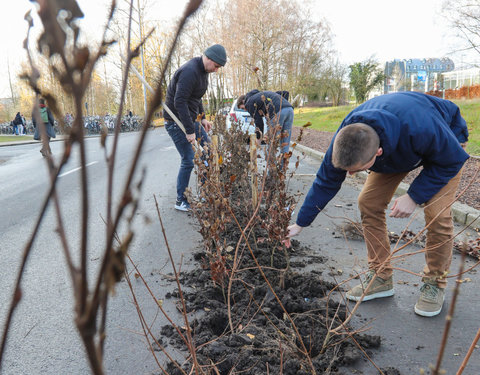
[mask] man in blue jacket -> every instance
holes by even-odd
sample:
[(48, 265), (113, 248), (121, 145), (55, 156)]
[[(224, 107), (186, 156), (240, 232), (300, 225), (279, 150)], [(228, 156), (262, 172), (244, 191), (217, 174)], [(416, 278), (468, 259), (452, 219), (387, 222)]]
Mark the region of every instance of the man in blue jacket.
[(421, 166), (422, 170), (412, 183), (407, 193), (394, 200), (389, 217), (408, 218), (418, 205), (424, 205), (425, 220), (428, 228), (425, 252), (426, 264), (423, 271), (423, 284), (419, 298), (415, 306), (415, 313), (424, 316), (433, 316), (440, 313), (444, 300), (447, 274), (451, 263), (453, 243), (453, 224), (450, 205), (454, 200), (461, 175), (461, 170), (469, 155), (463, 150), (469, 136), (465, 120), (461, 117), (459, 108), (452, 102), (417, 92), (401, 92), (376, 97), (359, 106), (346, 116), (335, 135), (297, 217), (296, 224), (289, 226), (289, 237), (296, 235), (305, 227), (311, 224), (317, 215), (338, 192), (347, 173), (352, 174), (364, 170), (370, 171), (358, 200), (368, 257), (369, 270), (364, 281), (346, 293), (348, 300), (358, 301), (364, 295), (363, 301), (394, 295), (390, 257), (390, 244), (387, 231), (385, 211), (402, 179), (411, 171)]
[[(201, 145), (209, 141), (207, 133), (211, 128), (212, 124), (206, 120), (202, 103), (202, 98), (208, 87), (208, 74), (215, 72), (226, 64), (227, 58), (225, 48), (219, 44), (215, 44), (206, 49), (202, 56), (191, 59), (177, 70), (169, 84), (167, 90), (165, 103), (185, 127), (186, 135), (173, 119), (164, 109), (165, 128), (172, 139), (181, 157), (181, 163), (177, 179), (177, 195), (175, 209), (182, 211), (190, 211), (190, 206), (184, 194), (189, 182), (194, 163), (193, 164), (194, 152), (192, 146), (196, 139), (200, 140)], [(200, 116), (201, 120), (197, 122), (197, 116)]]
[(271, 126), (281, 125), (281, 153), (288, 153), (294, 116), (293, 107), (286, 98), (289, 95), (287, 91), (276, 92), (268, 91), (260, 91), (256, 89), (249, 92), (245, 95), (240, 96), (237, 100), (237, 106), (248, 111), (254, 119), (257, 130), (257, 139), (262, 139), (265, 130), (263, 118), (265, 117)]

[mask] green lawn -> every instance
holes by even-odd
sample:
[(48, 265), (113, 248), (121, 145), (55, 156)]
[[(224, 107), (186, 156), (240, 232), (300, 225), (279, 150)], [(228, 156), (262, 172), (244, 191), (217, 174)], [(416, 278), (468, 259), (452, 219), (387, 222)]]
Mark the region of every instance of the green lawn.
[(329, 107), (308, 107), (295, 109), (294, 126), (301, 126), (308, 122), (312, 123), (311, 128), (323, 131), (335, 132), (345, 116), (356, 106), (350, 104), (349, 106)]
[(480, 156), (480, 99), (473, 100), (456, 100), (454, 101), (460, 108), (461, 113), (464, 119), (466, 120), (469, 132), (469, 141), (467, 146), (467, 150), (470, 154)]
[(6, 136), (0, 136), (0, 143), (6, 142), (23, 141), (28, 141), (33, 140), (33, 136), (28, 135), (26, 136), (12, 136), (8, 135)]
[[(299, 108), (295, 109), (294, 126), (301, 126), (308, 122), (312, 123), (311, 128), (323, 131), (335, 132), (345, 116), (356, 106), (350, 104), (349, 106), (331, 107), (327, 107)], [(480, 155), (480, 98), (473, 100), (456, 100), (454, 101), (460, 108), (462, 115), (466, 120), (470, 135), (467, 150), (471, 155)]]

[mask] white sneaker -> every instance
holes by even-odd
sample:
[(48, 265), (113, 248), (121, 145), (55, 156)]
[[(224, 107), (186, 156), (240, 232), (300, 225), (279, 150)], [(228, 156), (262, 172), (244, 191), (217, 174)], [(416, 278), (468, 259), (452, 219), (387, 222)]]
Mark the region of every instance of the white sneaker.
[(176, 209), (180, 211), (187, 212), (191, 210), (191, 208), (188, 202), (187, 201), (183, 201), (177, 200), (175, 204), (175, 209)]

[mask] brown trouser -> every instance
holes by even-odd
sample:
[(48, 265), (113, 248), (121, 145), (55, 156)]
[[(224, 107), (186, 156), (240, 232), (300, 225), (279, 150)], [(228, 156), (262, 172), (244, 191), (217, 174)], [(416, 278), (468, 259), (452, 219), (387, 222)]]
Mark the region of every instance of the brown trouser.
[[(399, 184), (408, 173), (401, 173), (385, 174), (370, 172), (359, 196), (359, 206), (368, 256), (369, 269), (378, 270), (378, 276), (385, 279), (392, 275), (392, 268), (388, 258), (390, 254), (390, 244), (386, 224), (386, 216), (385, 212)], [(425, 280), (437, 281), (438, 287), (446, 288), (445, 272), (449, 270), (452, 258), (453, 240), (453, 222), (449, 205), (453, 202), (461, 176), (461, 171), (430, 200), (424, 207), (425, 222), (428, 226), (425, 253), (426, 264), (423, 271)]]

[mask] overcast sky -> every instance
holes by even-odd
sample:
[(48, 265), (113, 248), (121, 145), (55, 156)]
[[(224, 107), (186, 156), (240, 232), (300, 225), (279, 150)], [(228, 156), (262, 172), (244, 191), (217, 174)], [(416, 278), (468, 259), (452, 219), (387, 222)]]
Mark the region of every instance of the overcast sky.
[[(372, 56), (381, 62), (398, 58), (422, 58), (446, 56), (452, 49), (452, 40), (446, 36), (452, 33), (445, 25), (445, 21), (439, 16), (442, 0), (404, 0), (400, 2), (392, 0), (312, 0), (314, 5), (313, 18), (323, 17), (328, 20), (335, 38), (335, 44), (343, 62), (348, 63), (362, 61)], [(0, 43), (2, 50), (0, 57), (0, 97), (11, 96), (8, 84), (8, 61), (12, 75), (19, 73), (19, 62), (25, 55), (21, 45), (26, 34), (27, 24), (23, 19), (24, 15), (33, 5), (27, 0), (16, 0), (9, 3), (0, 16)], [(90, 30), (100, 33), (110, 0), (77, 0), (86, 17), (84, 23)], [(148, 18), (177, 17), (182, 13), (186, 0), (149, 0), (151, 6)], [(459, 54), (450, 57), (459, 65), (462, 59)]]

